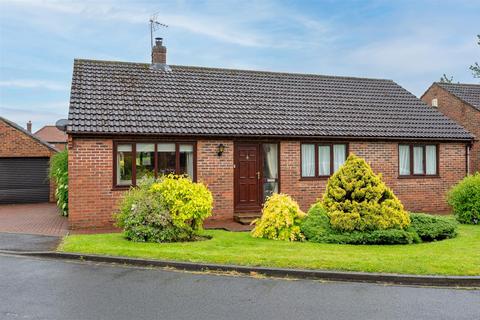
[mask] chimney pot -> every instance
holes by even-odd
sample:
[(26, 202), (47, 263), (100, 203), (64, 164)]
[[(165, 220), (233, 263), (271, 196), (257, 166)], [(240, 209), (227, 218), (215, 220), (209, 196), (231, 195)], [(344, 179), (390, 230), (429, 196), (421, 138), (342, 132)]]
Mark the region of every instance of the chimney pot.
[(167, 49), (163, 44), (163, 39), (161, 38), (155, 38), (155, 44), (153, 48), (152, 49), (152, 64), (166, 64), (166, 59)]
[(27, 131), (31, 133), (32, 131), (32, 123), (33, 122), (29, 121), (27, 123)]

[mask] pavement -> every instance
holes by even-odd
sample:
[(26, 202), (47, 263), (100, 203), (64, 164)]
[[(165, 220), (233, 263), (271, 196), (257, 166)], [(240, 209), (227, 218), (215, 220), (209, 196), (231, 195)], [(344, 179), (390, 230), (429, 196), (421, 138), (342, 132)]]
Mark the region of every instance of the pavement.
[(38, 203), (34, 204), (22, 204), (0, 205), (0, 232), (31, 234), (53, 236), (62, 236), (68, 234), (68, 219), (59, 215), (59, 213), (55, 203)]
[(23, 252), (42, 251), (54, 251), (63, 238), (56, 236), (33, 235), (29, 234), (2, 233), (0, 233), (0, 250), (15, 251)]
[(345, 283), (246, 277), (209, 274), (199, 274), (153, 268), (143, 268), (97, 263), (33, 258), (0, 254), (0, 319), (200, 319), (479, 319), (480, 291), (383, 285), (360, 283)]

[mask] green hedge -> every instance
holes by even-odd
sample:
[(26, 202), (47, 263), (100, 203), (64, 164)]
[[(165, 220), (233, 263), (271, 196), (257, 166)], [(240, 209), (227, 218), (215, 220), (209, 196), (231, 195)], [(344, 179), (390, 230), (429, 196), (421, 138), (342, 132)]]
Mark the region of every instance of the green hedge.
[(456, 221), (452, 218), (440, 216), (435, 216), (426, 214), (418, 213), (410, 213), (411, 224), (410, 228), (414, 230), (419, 236), (422, 240), (427, 242), (432, 241), (453, 238), (457, 235), (456, 231), (457, 227)]
[(333, 229), (326, 211), (319, 202), (311, 207), (305, 219), (303, 219), (301, 226), (301, 230), (307, 240), (314, 242), (346, 244), (408, 244), (440, 240), (455, 237), (457, 224), (452, 218), (414, 213), (410, 214), (411, 224), (407, 229), (392, 229), (368, 231), (361, 231), (343, 232)]
[(57, 153), (51, 157), (50, 162), (49, 177), (55, 181), (56, 187), (55, 196), (57, 200), (57, 205), (60, 211), (61, 215), (68, 216), (68, 153), (67, 149)]
[(451, 189), (448, 194), (448, 202), (452, 207), (456, 218), (460, 223), (471, 224), (476, 224), (480, 223), (480, 172), (466, 177)]

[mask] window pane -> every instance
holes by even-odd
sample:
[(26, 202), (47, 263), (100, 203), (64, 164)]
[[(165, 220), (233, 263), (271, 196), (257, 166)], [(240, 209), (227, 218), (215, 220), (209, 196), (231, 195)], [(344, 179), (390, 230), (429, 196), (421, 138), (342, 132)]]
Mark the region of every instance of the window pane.
[(278, 144), (263, 144), (262, 148), (263, 150), (263, 178), (264, 176), (263, 189), (264, 201), (270, 196), (274, 193), (278, 193)]
[(314, 177), (315, 175), (315, 146), (312, 144), (302, 144), (301, 147), (301, 163), (302, 177)]
[(193, 179), (194, 174), (193, 169), (193, 145), (180, 145), (179, 150), (180, 148), (180, 166), (179, 170), (180, 170), (179, 174), (186, 174)]
[(426, 174), (430, 175), (434, 175), (437, 174), (437, 150), (436, 145), (430, 145), (426, 146)]
[(322, 176), (326, 176), (330, 175), (330, 146), (320, 146), (318, 147), (319, 175)]
[(334, 171), (337, 171), (340, 166), (345, 162), (346, 158), (346, 145), (343, 144), (333, 145), (333, 149), (334, 155), (333, 153), (334, 165)]
[(415, 146), (414, 149), (414, 174), (424, 174), (423, 163), (424, 159), (423, 158), (423, 147), (421, 146)]
[(175, 147), (175, 143), (157, 143), (158, 165), (158, 176), (165, 175), (171, 173), (175, 173), (176, 156)]
[(155, 166), (154, 161), (154, 144), (138, 143), (136, 146), (136, 179), (138, 184), (139, 180), (145, 177), (150, 178), (154, 177), (154, 170)]
[(399, 167), (400, 175), (410, 175), (410, 146), (408, 145), (400, 145), (399, 148)]
[(117, 178), (117, 185), (132, 185), (132, 146), (128, 144), (123, 145), (117, 145), (117, 172), (116, 174)]

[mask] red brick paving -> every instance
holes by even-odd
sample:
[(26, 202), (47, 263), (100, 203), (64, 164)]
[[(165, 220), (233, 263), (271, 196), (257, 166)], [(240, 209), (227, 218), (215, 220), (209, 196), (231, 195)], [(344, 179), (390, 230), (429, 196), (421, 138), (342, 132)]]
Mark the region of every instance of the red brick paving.
[(0, 205), (0, 232), (35, 234), (57, 236), (62, 236), (68, 233), (68, 219), (59, 215), (56, 205), (53, 203), (40, 203), (36, 204), (22, 204)]

